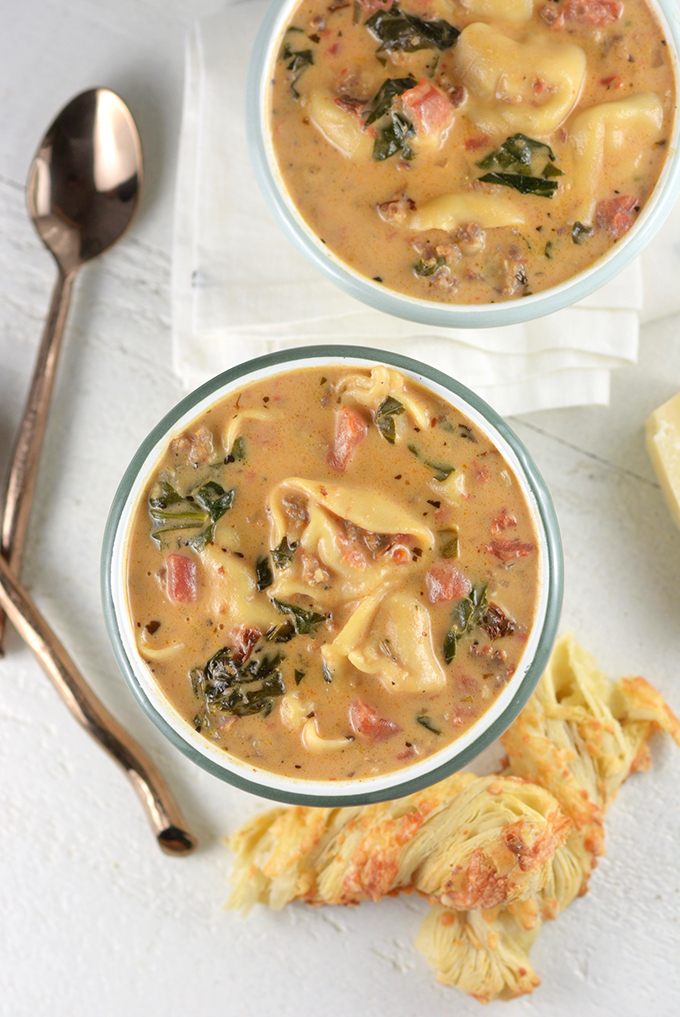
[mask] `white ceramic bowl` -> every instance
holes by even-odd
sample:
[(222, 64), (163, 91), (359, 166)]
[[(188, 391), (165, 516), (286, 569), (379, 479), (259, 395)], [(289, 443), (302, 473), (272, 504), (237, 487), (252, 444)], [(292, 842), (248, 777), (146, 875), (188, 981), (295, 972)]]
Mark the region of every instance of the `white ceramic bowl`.
[[(281, 801), (322, 806), (363, 803), (404, 796), (429, 785), (462, 767), (505, 730), (523, 707), (542, 673), (554, 641), (562, 601), (562, 550), (554, 510), (543, 480), (524, 446), (507, 424), (478, 396), (437, 370), (407, 358), (374, 350), (339, 346), (286, 351), (252, 360), (216, 377), (180, 402), (153, 430), (140, 447), (120, 483), (106, 527), (102, 560), (102, 592), (107, 626), (117, 660), (136, 699), (161, 731), (193, 761), (217, 776), (245, 790)], [(433, 755), (400, 770), (360, 780), (316, 781), (278, 775), (239, 760), (205, 738), (181, 717), (159, 689), (138, 650), (126, 591), (126, 558), (135, 511), (148, 480), (172, 437), (186, 429), (189, 423), (227, 394), (252, 381), (300, 367), (337, 364), (372, 368), (377, 363), (388, 363), (461, 410), (493, 441), (513, 467), (530, 506), (539, 542), (541, 588), (536, 618), (516, 673), (489, 710), (462, 736)]]
[[(416, 298), (388, 290), (382, 285), (360, 274), (332, 253), (312, 231), (295, 207), (279, 172), (268, 127), (271, 96), (270, 82), (283, 31), (299, 0), (272, 0), (259, 30), (251, 57), (246, 92), (246, 119), (250, 154), (256, 178), (266, 201), (283, 232), (306, 258), (345, 292), (378, 310), (427, 325), (462, 328), (475, 328), (510, 325), (540, 317), (576, 303), (608, 282), (641, 252), (663, 223), (680, 191), (680, 116), (676, 107), (667, 160), (654, 190), (631, 229), (607, 253), (588, 268), (559, 285), (527, 297), (494, 304), (456, 305)], [(676, 97), (680, 91), (680, 14), (676, 0), (646, 0), (656, 13), (665, 32), (675, 75)]]

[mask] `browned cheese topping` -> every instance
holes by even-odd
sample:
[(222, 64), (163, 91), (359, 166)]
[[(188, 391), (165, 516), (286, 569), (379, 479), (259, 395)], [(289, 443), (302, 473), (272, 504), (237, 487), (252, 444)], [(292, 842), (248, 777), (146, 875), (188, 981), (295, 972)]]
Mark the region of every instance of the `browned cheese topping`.
[(628, 231), (652, 192), (668, 152), (675, 99), (673, 72), (662, 29), (644, 0), (366, 0), (330, 4), (325, 0), (306, 0), (297, 7), (284, 34), (272, 72), (270, 120), (275, 153), (286, 188), (304, 220), (332, 253), (363, 275), (396, 292), (457, 305), (513, 300), (555, 286), (591, 265)]
[(247, 763), (278, 773), (323, 780), (368, 777), (412, 764), (452, 742), (489, 708), (517, 669), (534, 618), (540, 581), (540, 555), (531, 511), (510, 465), (484, 434), (457, 409), (394, 370), (327, 367), (298, 369), (250, 384), (220, 401), (170, 441), (138, 505), (128, 551), (128, 597), (139, 649), (161, 689), (182, 717), (221, 747)]

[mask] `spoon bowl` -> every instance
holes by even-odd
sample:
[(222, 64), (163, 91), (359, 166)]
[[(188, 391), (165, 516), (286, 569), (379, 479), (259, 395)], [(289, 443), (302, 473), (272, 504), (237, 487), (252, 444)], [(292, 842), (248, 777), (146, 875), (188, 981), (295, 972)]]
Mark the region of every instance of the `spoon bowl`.
[(35, 157), (30, 171), (27, 188), (28, 211), (41, 238), (53, 255), (64, 275), (72, 274), (84, 263), (100, 254), (119, 240), (132, 222), (138, 207), (142, 177), (142, 159), (140, 141), (134, 121), (125, 103), (109, 89), (97, 88), (81, 93), (67, 104), (48, 129)]

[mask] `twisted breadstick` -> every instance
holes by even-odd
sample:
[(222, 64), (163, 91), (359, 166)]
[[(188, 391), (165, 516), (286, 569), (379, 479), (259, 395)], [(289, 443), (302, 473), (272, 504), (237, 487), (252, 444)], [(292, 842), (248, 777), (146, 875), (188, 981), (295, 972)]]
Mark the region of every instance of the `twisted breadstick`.
[(592, 656), (583, 651), (571, 636), (560, 637), (540, 685), (521, 714), (501, 739), (509, 759), (508, 773), (518, 774), (550, 790), (572, 823), (566, 842), (555, 850), (547, 881), (525, 901), (488, 913), (455, 911), (439, 906), (432, 909), (420, 931), (415, 945), (424, 953), (441, 982), (461, 988), (482, 1001), (513, 997), (531, 991), (539, 982), (529, 963), (528, 952), (544, 920), (554, 918), (577, 896), (585, 892), (590, 871), (603, 849), (603, 816), (629, 773), (650, 766), (648, 741), (655, 729), (668, 732), (680, 746), (680, 723), (657, 691), (642, 678), (625, 678), (612, 684), (600, 673)]
[(235, 889), (228, 906), (249, 909), (257, 900), (277, 909), (295, 899), (313, 904), (355, 904), (402, 890), (415, 891), (453, 908), (487, 908), (524, 899), (539, 891), (550, 875), (550, 861), (557, 847), (564, 842), (570, 825), (550, 793), (513, 775), (480, 777), (461, 772), (421, 792), (399, 800), (364, 807), (329, 809), (303, 807), (271, 810), (243, 826), (230, 841), (237, 857), (233, 877)]

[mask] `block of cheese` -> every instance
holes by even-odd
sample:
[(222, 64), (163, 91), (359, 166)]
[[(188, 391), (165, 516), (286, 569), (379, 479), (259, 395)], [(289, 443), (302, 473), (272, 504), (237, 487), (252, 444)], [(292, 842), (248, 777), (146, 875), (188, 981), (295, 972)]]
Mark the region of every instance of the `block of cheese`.
[(655, 410), (648, 419), (646, 425), (646, 440), (647, 450), (662, 488), (665, 499), (675, 522), (680, 528), (680, 392)]

